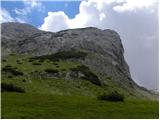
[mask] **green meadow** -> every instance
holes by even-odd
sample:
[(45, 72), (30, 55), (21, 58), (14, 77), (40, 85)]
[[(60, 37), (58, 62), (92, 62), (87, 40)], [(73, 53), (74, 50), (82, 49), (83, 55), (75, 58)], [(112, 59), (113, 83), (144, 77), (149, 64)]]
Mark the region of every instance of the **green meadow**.
[[(2, 78), (1, 83), (8, 85), (10, 90), (2, 87), (3, 91), (1, 94), (1, 118), (35, 118), (39, 118), (43, 119), (48, 118), (52, 119), (57, 118), (71, 118), (69, 119), (76, 118), (98, 118), (108, 119), (110, 118), (114, 119), (123, 118), (133, 118), (154, 119), (158, 119), (159, 115), (158, 101), (154, 100), (142, 99), (134, 97), (130, 97), (124, 90), (120, 88), (108, 77), (108, 86), (99, 86), (87, 80), (81, 78), (77, 78), (72, 80), (66, 80), (64, 76), (72, 69), (77, 69), (81, 64), (75, 61), (63, 60), (54, 61), (47, 59), (43, 61), (36, 59), (30, 59), (30, 56), (18, 56), (13, 54), (8, 57), (2, 59), (2, 72), (1, 76)], [(124, 101), (120, 102), (114, 102), (101, 100), (97, 99), (97, 96), (106, 91), (111, 91), (116, 90), (121, 92), (125, 97)], [(87, 69), (87, 75), (94, 75), (94, 71)], [(45, 72), (56, 72), (55, 76), (50, 76)], [(14, 89), (22, 89), (24, 92), (11, 91)]]

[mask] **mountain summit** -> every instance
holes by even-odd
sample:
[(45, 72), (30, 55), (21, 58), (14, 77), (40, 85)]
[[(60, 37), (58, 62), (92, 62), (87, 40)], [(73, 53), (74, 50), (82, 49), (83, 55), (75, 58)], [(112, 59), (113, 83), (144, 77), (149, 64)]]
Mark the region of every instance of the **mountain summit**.
[[(59, 60), (64, 62), (71, 62), (81, 65), (75, 69), (66, 70), (66, 72), (60, 72), (56, 75), (56, 79), (71, 80), (75, 82), (74, 84), (70, 83), (72, 87), (76, 86), (81, 79), (87, 79), (92, 84), (94, 84), (99, 92), (104, 91), (106, 92), (111, 91), (121, 91), (124, 95), (128, 97), (151, 98), (151, 99), (155, 97), (155, 95), (146, 89), (137, 85), (132, 79), (130, 73), (129, 68), (123, 56), (124, 52), (123, 46), (120, 37), (117, 32), (109, 29), (103, 30), (96, 28), (92, 27), (76, 29), (70, 29), (61, 31), (56, 33), (43, 31), (39, 30), (32, 26), (27, 24), (15, 23), (1, 23), (2, 33), (2, 59), (7, 59), (11, 54), (17, 56), (21, 55), (25, 56), (29, 56), (33, 60), (37, 59), (42, 61), (46, 59), (51, 61), (55, 61)], [(94, 96), (99, 93), (94, 92), (93, 87), (91, 88), (81, 84), (79, 87), (80, 90), (75, 89), (84, 95), (89, 94)], [(62, 92), (59, 93), (65, 94), (68, 89), (66, 91), (59, 88), (55, 89)], [(26, 75), (30, 76), (31, 72), (35, 74), (33, 70), (31, 71), (25, 71)], [(44, 74), (41, 70), (41, 73), (35, 73), (40, 75), (45, 76), (45, 71)], [(55, 75), (48, 77), (55, 79)], [(72, 93), (72, 89), (70, 89), (68, 93)], [(62, 67), (66, 65), (63, 62)], [(49, 73), (54, 71), (48, 70)], [(47, 77), (42, 79), (49, 79)], [(32, 82), (32, 80), (29, 81)]]

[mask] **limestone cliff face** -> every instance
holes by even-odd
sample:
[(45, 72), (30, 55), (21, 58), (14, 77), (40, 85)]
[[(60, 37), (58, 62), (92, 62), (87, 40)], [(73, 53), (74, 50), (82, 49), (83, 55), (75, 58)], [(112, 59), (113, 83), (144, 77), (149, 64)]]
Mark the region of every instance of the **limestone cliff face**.
[(125, 89), (133, 92), (134, 91), (140, 94), (150, 95), (149, 91), (140, 87), (133, 81), (130, 75), (129, 68), (125, 60), (123, 55), (124, 51), (121, 41), (120, 36), (115, 31), (107, 29), (106, 30), (102, 30), (95, 28), (91, 27), (78, 29), (72, 29), (61, 31), (56, 33), (41, 31), (31, 26), (26, 24), (14, 23), (4, 23), (1, 25), (2, 31), (2, 57), (11, 54), (9, 53), (24, 54), (29, 54), (35, 56), (40, 56), (44, 55), (51, 54), (61, 51), (66, 51), (77, 50), (84, 51), (88, 53), (87, 57), (83, 60), (78, 60), (79, 62), (88, 66), (94, 70), (99, 76), (104, 84), (107, 84), (107, 81), (105, 81), (105, 75), (110, 76), (121, 86)]

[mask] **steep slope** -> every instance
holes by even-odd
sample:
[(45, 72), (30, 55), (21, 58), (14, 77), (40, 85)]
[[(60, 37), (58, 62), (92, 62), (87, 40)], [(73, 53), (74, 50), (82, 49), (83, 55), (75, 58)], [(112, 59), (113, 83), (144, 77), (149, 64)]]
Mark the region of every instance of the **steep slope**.
[[(120, 90), (127, 96), (137, 97), (152, 98), (157, 97), (149, 91), (144, 88), (140, 87), (132, 80), (127, 63), (126, 63), (123, 55), (124, 51), (121, 41), (120, 36), (115, 31), (107, 29), (108, 30), (102, 30), (95, 28), (91, 27), (87, 28), (75, 29), (61, 31), (56, 33), (41, 31), (31, 26), (26, 24), (12, 23), (2, 23), (2, 58), (9, 59), (10, 55), (14, 53), (17, 59), (19, 55), (28, 56), (26, 59), (33, 58), (38, 61), (41, 60), (48, 60), (51, 62), (55, 62), (55, 58), (59, 57), (60, 61), (64, 62), (66, 64), (67, 61), (72, 62), (72, 64), (77, 64), (81, 66), (84, 65), (95, 74), (98, 78), (101, 86), (98, 86), (97, 90), (105, 92), (115, 90)], [(34, 70), (33, 66), (29, 66), (31, 67), (30, 71), (23, 71), (30, 76), (30, 72)], [(78, 55), (79, 52), (86, 55), (82, 57)], [(89, 89), (90, 93), (94, 94), (93, 89)], [(66, 71), (65, 76), (71, 71), (69, 70)], [(79, 75), (76, 75), (76, 78), (78, 81)], [(63, 81), (67, 77), (62, 77)], [(83, 88), (83, 92), (80, 90), (79, 92), (85, 93)], [(81, 71), (82, 76), (84, 76), (83, 72)], [(92, 82), (93, 84), (93, 80), (87, 79)], [(62, 93), (66, 93), (62, 89)], [(74, 91), (74, 88), (69, 91)], [(70, 80), (71, 79), (71, 75), (69, 75)], [(5, 66), (9, 63), (3, 65)], [(74, 86), (74, 84), (71, 85)]]

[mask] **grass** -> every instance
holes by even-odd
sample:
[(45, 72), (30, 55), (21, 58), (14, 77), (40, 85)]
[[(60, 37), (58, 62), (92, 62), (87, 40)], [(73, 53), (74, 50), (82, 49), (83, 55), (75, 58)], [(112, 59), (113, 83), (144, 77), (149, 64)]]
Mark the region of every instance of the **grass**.
[[(35, 59), (30, 61), (30, 56), (17, 55), (13, 54), (7, 58), (3, 58), (2, 68), (8, 67), (4, 72), (3, 70), (1, 75), (2, 83), (9, 84), (13, 84), (23, 89), (26, 93), (7, 92), (3, 92), (1, 97), (2, 103), (1, 108), (2, 114), (2, 118), (50, 118), (158, 118), (158, 101), (153, 101), (138, 99), (129, 99), (131, 98), (126, 90), (118, 86), (118, 84), (114, 83), (111, 77), (106, 77), (106, 85), (99, 86), (95, 84), (88, 80), (85, 80), (81, 78), (77, 78), (66, 80), (64, 74), (72, 70), (76, 70), (81, 71), (84, 75), (89, 76), (95, 76), (90, 73), (90, 69), (82, 67), (79, 68), (79, 66), (83, 66), (79, 63), (71, 60), (66, 60), (52, 61), (48, 59), (41, 61), (39, 59)], [(124, 102), (110, 102), (97, 99), (97, 96), (103, 93), (111, 92), (113, 91), (117, 91), (121, 93), (125, 96)], [(58, 72), (61, 77), (46, 77), (46, 70), (50, 73)], [(13, 70), (18, 71), (23, 73), (23, 75), (16, 75), (12, 74)], [(38, 65), (33, 65), (33, 63), (38, 63)]]
[(101, 101), (93, 97), (77, 96), (54, 95), (47, 94), (43, 94), (13, 93), (2, 93), (2, 118), (42, 118), (40, 119), (47, 118), (53, 119), (56, 118), (62, 118), (60, 119), (67, 118), (98, 118), (96, 119), (101, 118), (107, 119), (112, 118), (112, 119), (123, 118), (135, 118), (133, 119), (140, 118), (146, 118), (144, 119), (151, 118), (157, 118), (158, 120), (158, 102), (154, 101), (138, 100), (127, 100), (123, 102), (111, 102)]

